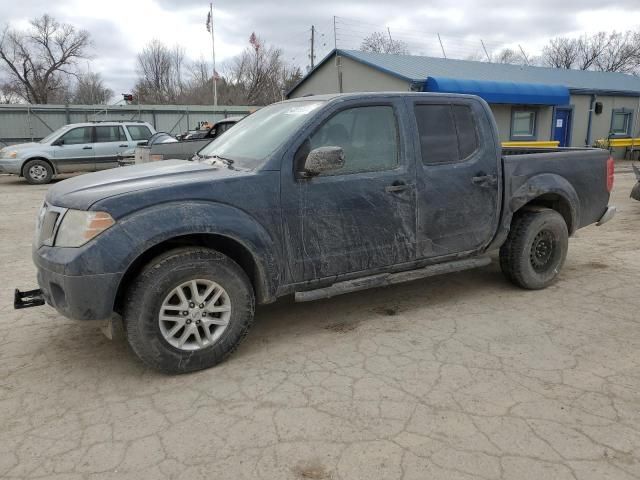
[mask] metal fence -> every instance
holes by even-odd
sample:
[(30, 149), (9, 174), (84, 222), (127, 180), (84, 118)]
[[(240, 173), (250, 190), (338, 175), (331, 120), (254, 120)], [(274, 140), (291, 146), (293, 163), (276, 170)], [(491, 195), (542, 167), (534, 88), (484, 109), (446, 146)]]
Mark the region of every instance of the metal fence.
[(6, 145), (39, 140), (66, 124), (102, 120), (141, 120), (150, 123), (156, 130), (175, 134), (196, 128), (199, 122), (207, 121), (211, 123), (229, 116), (244, 116), (254, 111), (258, 107), (236, 106), (219, 106), (215, 109), (211, 106), (161, 105), (126, 105), (116, 106), (94, 105), (33, 105), (12, 104), (8, 105), (0, 105), (0, 147)]

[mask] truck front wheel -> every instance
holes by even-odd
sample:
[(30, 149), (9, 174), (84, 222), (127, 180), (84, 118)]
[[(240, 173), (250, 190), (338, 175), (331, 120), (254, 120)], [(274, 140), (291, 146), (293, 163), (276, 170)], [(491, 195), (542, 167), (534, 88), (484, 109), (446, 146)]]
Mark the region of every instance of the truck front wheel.
[(244, 271), (230, 258), (216, 251), (204, 248), (189, 247), (170, 251), (158, 257), (148, 264), (132, 283), (125, 300), (123, 316), (127, 339), (132, 349), (143, 362), (154, 369), (170, 374), (190, 372), (211, 367), (219, 363), (234, 351), (246, 335), (253, 320), (255, 303), (253, 289)]
[(557, 212), (549, 208), (539, 210), (527, 210), (517, 213), (512, 222), (510, 232), (506, 241), (500, 249), (500, 266), (506, 277), (515, 284), (526, 289), (542, 289), (553, 283), (557, 278), (566, 258), (568, 247), (568, 231), (565, 219)]
[(43, 160), (35, 159), (36, 160), (31, 160), (26, 163), (23, 168), (23, 176), (29, 184), (37, 185), (50, 183), (53, 177), (53, 170), (49, 163)]

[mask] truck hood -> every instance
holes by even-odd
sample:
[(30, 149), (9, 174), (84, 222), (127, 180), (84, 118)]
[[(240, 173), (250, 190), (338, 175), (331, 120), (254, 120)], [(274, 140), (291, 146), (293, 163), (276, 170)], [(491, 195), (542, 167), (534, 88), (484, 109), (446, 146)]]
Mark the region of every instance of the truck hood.
[(136, 191), (173, 187), (183, 184), (194, 183), (201, 181), (210, 182), (217, 179), (239, 174), (239, 172), (228, 168), (201, 163), (179, 160), (168, 160), (145, 164), (123, 167), (77, 176), (57, 183), (48, 190), (46, 200), (49, 204), (65, 208), (87, 210), (95, 203), (106, 198)]
[(35, 148), (39, 148), (43, 146), (42, 144), (35, 142), (24, 143), (11, 145), (0, 148), (0, 152), (13, 151), (22, 152), (20, 151), (29, 150)]

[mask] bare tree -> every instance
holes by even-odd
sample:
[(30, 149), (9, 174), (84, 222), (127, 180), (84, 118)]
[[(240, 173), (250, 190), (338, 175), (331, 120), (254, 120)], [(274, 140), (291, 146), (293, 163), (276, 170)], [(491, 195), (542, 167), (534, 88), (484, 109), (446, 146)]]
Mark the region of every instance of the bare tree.
[(527, 64), (526, 58), (520, 53), (510, 48), (505, 48), (492, 57), (492, 62), (497, 63), (519, 65), (523, 65)]
[(375, 32), (365, 37), (360, 46), (360, 51), (401, 55), (409, 55), (409, 50), (407, 44), (402, 41), (393, 39), (388, 35), (382, 32)]
[(138, 79), (134, 88), (135, 93), (140, 102), (153, 103), (180, 103), (185, 92), (184, 72), (185, 68), (185, 52), (183, 47), (176, 45), (171, 49), (158, 40), (152, 40), (137, 57)]
[(568, 69), (608, 71), (612, 72), (639, 73), (640, 67), (640, 32), (633, 32), (629, 31), (624, 33), (616, 32), (611, 33), (601, 32), (589, 36), (584, 35), (576, 39), (561, 37), (552, 40), (543, 50), (543, 63), (549, 66)]
[(597, 70), (611, 72), (618, 72), (629, 73), (638, 72), (640, 65), (640, 32), (634, 32), (628, 31), (624, 33), (613, 32), (609, 37), (602, 52), (596, 59), (594, 63)]
[(220, 90), (223, 96), (228, 95), (230, 104), (264, 105), (281, 100), (289, 88), (303, 76), (300, 68), (288, 66), (283, 59), (281, 50), (264, 44), (253, 32), (249, 39), (249, 46), (225, 68), (223, 81)]
[(563, 37), (551, 39), (548, 45), (543, 48), (543, 61), (545, 65), (551, 67), (568, 69), (573, 68), (576, 63), (579, 59), (583, 50), (581, 41), (580, 40)]
[(100, 74), (93, 72), (88, 72), (78, 75), (77, 81), (71, 93), (71, 97), (72, 103), (88, 105), (107, 104), (113, 96), (113, 91), (105, 86), (104, 82)]
[(63, 90), (68, 82), (68, 77), (75, 75), (74, 66), (78, 59), (87, 57), (87, 50), (90, 45), (89, 32), (77, 29), (72, 25), (60, 23), (47, 14), (31, 21), (29, 30), (24, 31), (16, 30), (5, 27), (0, 37), (0, 59), (9, 79), (10, 86), (21, 98), (30, 103), (47, 103), (59, 90)]

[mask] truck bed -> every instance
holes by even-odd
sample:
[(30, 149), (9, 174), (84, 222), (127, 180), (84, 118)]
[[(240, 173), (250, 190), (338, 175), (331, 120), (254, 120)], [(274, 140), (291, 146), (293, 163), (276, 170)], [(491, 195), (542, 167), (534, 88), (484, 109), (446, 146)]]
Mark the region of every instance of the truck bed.
[(521, 148), (507, 148), (502, 151), (502, 160), (505, 183), (504, 194), (505, 204), (515, 209), (518, 199), (524, 192), (518, 190), (532, 177), (542, 177), (545, 182), (557, 183), (559, 191), (573, 186), (577, 196), (577, 224), (571, 226), (570, 231), (597, 222), (605, 211), (609, 197), (607, 189), (607, 161), (610, 155), (607, 150), (592, 148), (553, 148), (549, 149)]

